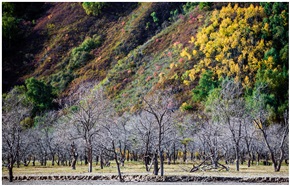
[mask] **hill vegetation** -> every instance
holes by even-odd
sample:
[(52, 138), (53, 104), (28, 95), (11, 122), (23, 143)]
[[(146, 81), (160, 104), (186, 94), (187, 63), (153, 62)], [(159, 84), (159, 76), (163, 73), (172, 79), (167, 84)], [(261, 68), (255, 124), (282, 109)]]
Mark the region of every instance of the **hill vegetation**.
[[(77, 148), (88, 158), (91, 170), (93, 155), (115, 159), (117, 165), (124, 163), (125, 155), (132, 151), (152, 158), (155, 174), (158, 174), (157, 153), (161, 163), (160, 171), (163, 176), (163, 154), (174, 159), (177, 147), (182, 152), (186, 161), (188, 149), (206, 162), (210, 159), (215, 169), (219, 166), (218, 162), (221, 158), (228, 162), (236, 158), (236, 170), (239, 171), (239, 161), (247, 155), (249, 161), (255, 159), (257, 153), (268, 161), (270, 155), (275, 171), (279, 171), (283, 160), (288, 158), (287, 147), (288, 140), (289, 52), (289, 16), (288, 3), (251, 3), (191, 2), (185, 3), (169, 2), (127, 2), (39, 3), (13, 3), (3, 2), (2, 28), (3, 62), (3, 131), (2, 141), (15, 140), (22, 144), (36, 143), (37, 148), (28, 150), (23, 146), (10, 147), (13, 143), (3, 144), (8, 153), (3, 155), (12, 165), (16, 162), (20, 164), (20, 151), (27, 158), (35, 157), (44, 163), (49, 153), (52, 160), (58, 155), (59, 159), (71, 153), (71, 149), (65, 146), (73, 139)], [(261, 147), (262, 142), (266, 144), (267, 151)], [(149, 159), (144, 159), (147, 171)], [(28, 134), (35, 137), (26, 138)]]

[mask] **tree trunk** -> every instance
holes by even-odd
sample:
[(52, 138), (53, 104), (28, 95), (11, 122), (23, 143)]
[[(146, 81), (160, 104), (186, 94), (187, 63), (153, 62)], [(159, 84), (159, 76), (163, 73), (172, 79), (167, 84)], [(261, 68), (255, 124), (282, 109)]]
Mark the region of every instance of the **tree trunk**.
[(164, 174), (164, 159), (163, 150), (161, 150), (160, 153), (160, 175), (163, 176)]
[(36, 160), (35, 156), (33, 156), (32, 166), (35, 166), (35, 162)]
[(74, 154), (72, 155), (72, 159), (71, 163), (72, 161), (71, 166), (74, 171), (76, 168), (76, 164), (78, 155), (75, 151)]
[(241, 165), (243, 165), (246, 160), (245, 159), (245, 155), (244, 150), (241, 154), (240, 158), (241, 162)]
[(60, 163), (60, 155), (59, 154), (57, 155), (58, 157), (56, 162), (59, 167)]
[(218, 168), (218, 163), (217, 158), (214, 157), (216, 156), (212, 156), (211, 159), (213, 168), (216, 169)]
[(131, 151), (127, 150), (128, 153), (126, 155), (127, 163), (129, 160), (129, 159), (130, 155), (129, 157), (130, 152)]
[(253, 154), (249, 151), (248, 150), (248, 155), (249, 157), (247, 166), (250, 167), (251, 166), (251, 162), (253, 158), (252, 155)]
[(167, 164), (170, 165), (171, 163), (171, 159), (170, 152), (168, 150), (166, 157), (167, 155)]
[(149, 154), (145, 153), (144, 159), (144, 163), (145, 165), (146, 171), (149, 171), (149, 167), (148, 166), (150, 163), (149, 164), (150, 160)]
[(239, 171), (239, 166), (240, 158), (239, 151), (239, 147), (236, 143), (235, 152), (236, 150), (235, 154), (236, 152), (236, 171)]
[(99, 156), (97, 154), (96, 156), (96, 165), (98, 165), (99, 160)]
[(194, 158), (194, 153), (192, 152), (190, 152), (190, 158), (192, 162)]
[(120, 155), (120, 160), (122, 168), (124, 165), (125, 157), (126, 150), (126, 146), (125, 144), (124, 149), (122, 153), (122, 145), (120, 140), (119, 139), (119, 143)]
[(251, 165), (251, 158), (249, 158), (247, 165), (249, 168)]
[[(280, 156), (276, 163), (277, 163), (275, 170), (277, 172), (279, 172), (281, 167), (282, 161), (283, 163), (284, 153), (285, 153), (283, 147), (283, 145), (287, 135), (288, 135), (289, 131), (287, 126), (286, 129), (285, 128), (284, 133), (279, 147), (280, 151)], [(288, 122), (286, 122), (285, 123), (288, 127)]]
[(133, 152), (135, 151), (131, 152), (129, 156), (130, 156), (130, 161), (133, 161), (133, 155), (134, 153)]
[(54, 154), (52, 154), (52, 166), (54, 166), (54, 163), (55, 159)]
[(187, 148), (186, 149), (187, 145), (185, 144), (184, 143), (184, 146), (183, 159), (184, 164), (186, 162)]
[(13, 182), (13, 166), (10, 162), (8, 166), (9, 176), (9, 182)]
[(136, 150), (136, 153), (134, 155), (134, 161), (138, 161), (138, 152)]
[(80, 155), (80, 161), (82, 166), (82, 161), (83, 161), (82, 157), (84, 156)]
[(76, 159), (75, 157), (72, 161), (71, 166), (74, 171), (76, 168)]
[(257, 151), (257, 165), (259, 165), (260, 157), (260, 155)]
[(89, 145), (88, 152), (88, 172), (92, 172), (92, 149), (91, 145)]
[(175, 157), (176, 152), (174, 151), (176, 151), (175, 142), (173, 145), (173, 164), (175, 164), (176, 156)]
[(120, 164), (118, 160), (117, 153), (115, 149), (115, 145), (113, 140), (112, 142), (113, 150), (114, 154), (114, 158), (117, 165), (118, 174), (120, 182), (123, 182), (123, 180), (120, 169)]
[(88, 158), (85, 154), (84, 159), (85, 163), (84, 161), (85, 165), (88, 165)]
[(158, 175), (158, 165), (157, 154), (157, 150), (154, 154), (153, 163), (154, 161), (154, 168), (153, 173), (154, 175)]
[(282, 147), (280, 147), (280, 157), (279, 158), (276, 162), (275, 172), (279, 172), (281, 167), (282, 161), (283, 163), (284, 151)]
[(47, 164), (46, 153), (44, 156), (44, 166), (48, 165)]
[(103, 157), (101, 153), (100, 158), (100, 167), (102, 170), (104, 165), (103, 164)]
[(20, 168), (20, 160), (18, 156), (16, 163), (17, 164), (17, 168)]

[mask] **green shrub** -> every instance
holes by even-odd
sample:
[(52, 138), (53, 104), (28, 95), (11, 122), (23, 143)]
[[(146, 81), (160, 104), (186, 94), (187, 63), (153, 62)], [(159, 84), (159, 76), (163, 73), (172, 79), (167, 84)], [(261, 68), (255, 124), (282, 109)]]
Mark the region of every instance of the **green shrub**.
[(72, 53), (71, 58), (67, 67), (69, 69), (73, 70), (79, 68), (83, 66), (91, 59), (92, 59), (92, 55), (87, 52), (83, 51), (76, 51), (78, 52)]
[(104, 2), (86, 2), (82, 3), (82, 5), (85, 11), (88, 15), (92, 15), (97, 16), (102, 13), (102, 9), (106, 7), (107, 5), (108, 7), (108, 3)]
[(213, 4), (210, 2), (200, 2), (199, 5), (199, 9), (201, 10), (205, 9), (210, 8), (210, 6)]
[(189, 111), (193, 109), (193, 106), (188, 104), (186, 102), (182, 104), (180, 108), (182, 111)]
[(179, 14), (178, 9), (176, 9), (173, 11), (174, 10), (170, 11), (170, 16), (169, 21), (174, 21), (178, 20), (178, 12)]
[(99, 36), (94, 35), (93, 38), (88, 38), (84, 40), (82, 44), (72, 50), (72, 54), (75, 55), (77, 54), (75, 53), (82, 51), (89, 52), (96, 48), (100, 46), (102, 42), (101, 41), (101, 37)]
[(193, 94), (193, 100), (197, 102), (204, 101), (207, 97), (210, 91), (217, 87), (218, 86), (218, 82), (213, 79), (214, 76), (212, 71), (208, 70), (201, 74), (201, 76), (198, 85), (192, 90)]
[(182, 6), (183, 8), (184, 15), (185, 14), (189, 12), (195, 8), (199, 3), (197, 2), (188, 2)]
[(11, 42), (16, 40), (18, 38), (18, 34), (19, 30), (18, 25), (20, 21), (16, 18), (11, 16), (4, 16), (6, 15), (2, 16), (2, 27), (3, 39), (8, 41), (10, 46), (11, 44)]
[(157, 17), (156, 12), (153, 12), (150, 14), (153, 19), (154, 23), (158, 23), (159, 19)]

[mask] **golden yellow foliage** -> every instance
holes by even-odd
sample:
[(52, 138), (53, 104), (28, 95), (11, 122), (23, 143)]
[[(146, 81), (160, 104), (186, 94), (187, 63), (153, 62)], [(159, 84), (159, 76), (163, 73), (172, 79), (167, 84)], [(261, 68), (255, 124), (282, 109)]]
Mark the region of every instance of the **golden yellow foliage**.
[(169, 67), (170, 67), (170, 69), (177, 67), (178, 65), (174, 63), (171, 63)]
[(192, 36), (190, 41), (189, 42), (190, 44), (191, 42), (191, 44), (195, 42), (195, 38)]
[(183, 83), (187, 86), (189, 86), (191, 82), (192, 81), (186, 80), (184, 80)]
[[(195, 80), (198, 73), (206, 69), (213, 69), (214, 74), (219, 78), (221, 77), (228, 76), (232, 77), (236, 80), (242, 80), (244, 86), (248, 86), (253, 79), (258, 69), (263, 65), (267, 66), (268, 68), (272, 68), (274, 62), (271, 56), (264, 60), (264, 52), (268, 50), (272, 47), (272, 42), (260, 38), (261, 33), (269, 30), (269, 26), (267, 23), (263, 28), (263, 18), (266, 16), (262, 7), (251, 5), (245, 8), (237, 6), (238, 4), (233, 5), (229, 3), (228, 6), (222, 8), (220, 11), (216, 10), (213, 11), (210, 19), (211, 23), (203, 28), (197, 33), (195, 38), (191, 36), (189, 43), (193, 45), (193, 56), (197, 55), (197, 50), (200, 59), (196, 65), (190, 70), (189, 77), (191, 81)], [(186, 56), (190, 59), (188, 55), (187, 48), (185, 48), (180, 54), (182, 57)]]
[(184, 48), (186, 49), (183, 49), (181, 53), (180, 52), (181, 57), (185, 57), (185, 55), (188, 59), (189, 61), (191, 59), (191, 55), (187, 52), (188, 48)]

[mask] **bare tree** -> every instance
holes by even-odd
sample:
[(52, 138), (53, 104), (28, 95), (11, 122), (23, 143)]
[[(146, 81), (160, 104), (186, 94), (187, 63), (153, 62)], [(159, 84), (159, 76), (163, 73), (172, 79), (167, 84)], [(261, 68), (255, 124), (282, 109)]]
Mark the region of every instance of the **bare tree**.
[(52, 166), (54, 166), (55, 161), (55, 157), (57, 153), (58, 145), (57, 138), (58, 138), (55, 134), (55, 122), (57, 121), (58, 117), (58, 113), (55, 111), (49, 111), (42, 115), (43, 116), (38, 116), (36, 120), (37, 124), (35, 128), (34, 126), (34, 134), (33, 134), (35, 141), (35, 143), (41, 156), (40, 158), (42, 159), (41, 163), (46, 166), (47, 156), (49, 156), (52, 161)]
[(3, 99), (2, 118), (2, 148), (3, 156), (7, 158), (8, 162), (7, 166), (9, 173), (9, 181), (12, 182), (13, 180), (13, 166), (17, 159), (20, 159), (21, 151), (22, 148), (27, 148), (28, 143), (25, 141), (25, 137), (27, 134), (28, 129), (25, 128), (19, 124), (25, 117), (29, 116), (30, 110), (31, 112), (32, 107), (29, 102), (26, 102), (22, 87), (16, 87), (8, 93), (6, 97)]
[(150, 169), (149, 165), (151, 161), (153, 158), (152, 153), (153, 155), (153, 150), (154, 142), (157, 139), (155, 134), (154, 131), (157, 130), (156, 125), (154, 125), (154, 120), (153, 116), (148, 113), (144, 111), (140, 113), (131, 117), (130, 122), (132, 126), (132, 132), (133, 136), (134, 136), (132, 140), (136, 143), (137, 143), (137, 146), (141, 147), (140, 149), (144, 154), (144, 162), (146, 171), (150, 171)]
[(271, 156), (271, 159), (273, 163), (274, 171), (276, 172), (280, 171), (281, 166), (282, 162), (285, 157), (285, 147), (287, 140), (289, 132), (289, 128), (288, 111), (285, 109), (284, 114), (283, 121), (278, 124), (270, 123), (271, 110), (269, 108), (266, 101), (267, 85), (260, 85), (253, 94), (252, 99), (251, 111), (253, 119), (254, 124), (262, 134), (264, 142)]
[(245, 125), (247, 116), (246, 115), (246, 111), (245, 102), (242, 96), (243, 92), (242, 84), (236, 83), (232, 80), (224, 80), (221, 89), (216, 89), (217, 91), (211, 95), (207, 104), (211, 111), (213, 118), (225, 126), (229, 130), (231, 135), (231, 139), (233, 143), (235, 148), (236, 164), (236, 170), (239, 171), (240, 155), (240, 144), (242, 137), (242, 133), (243, 127), (241, 126)]
[[(172, 124), (171, 118), (171, 114), (174, 110), (174, 104), (172, 98), (170, 98), (169, 94), (164, 92), (159, 92), (147, 98), (143, 98), (143, 109), (154, 117), (154, 123), (156, 124), (157, 128), (157, 132), (158, 140), (156, 144), (156, 150), (159, 154), (160, 160), (160, 175), (163, 176), (164, 174), (164, 158), (163, 153), (164, 137), (173, 125)], [(154, 174), (158, 176), (158, 170), (157, 166), (158, 166), (157, 158), (157, 154), (156, 154), (153, 160), (154, 160)]]
[(256, 138), (256, 131), (253, 124), (248, 120), (243, 126), (243, 135), (242, 133), (244, 143), (245, 145), (246, 151), (248, 155), (248, 162), (247, 164), (249, 168), (251, 165), (251, 161), (253, 161), (254, 157), (254, 153), (253, 151), (254, 147), (254, 143), (257, 139)]
[(120, 182), (124, 181), (122, 177), (121, 170), (120, 166), (122, 161), (123, 155), (122, 156), (122, 152), (121, 148), (119, 152), (118, 153), (116, 146), (116, 141), (120, 141), (123, 137), (122, 138), (123, 131), (118, 128), (122, 128), (124, 123), (123, 118), (118, 117), (115, 115), (113, 110), (110, 110), (110, 114), (108, 114), (108, 117), (106, 121), (102, 125), (102, 132), (98, 136), (99, 146), (106, 155), (110, 157), (112, 154), (112, 156), (116, 163), (117, 167), (118, 174)]
[(94, 89), (90, 92), (90, 88), (84, 93), (80, 93), (79, 98), (75, 103), (67, 106), (68, 111), (69, 110), (70, 114), (66, 115), (68, 116), (73, 128), (75, 129), (75, 133), (71, 135), (71, 139), (78, 139), (80, 138), (84, 140), (86, 150), (87, 154), (89, 167), (87, 172), (92, 172), (93, 150), (93, 141), (94, 137), (98, 134), (100, 130), (101, 122), (104, 122), (105, 118), (107, 117), (108, 101), (103, 94), (102, 89)]
[(124, 113), (122, 116), (118, 117), (116, 123), (117, 121), (117, 126), (116, 126), (119, 131), (119, 140), (118, 140), (120, 152), (121, 153), (121, 157), (120, 162), (121, 160), (121, 166), (124, 166), (124, 164), (126, 157), (126, 152), (129, 146), (129, 139), (128, 141), (129, 135), (129, 127), (130, 127), (128, 122), (129, 120), (130, 115), (128, 113)]
[(76, 163), (78, 156), (76, 145), (75, 146), (74, 141), (71, 145), (71, 150), (70, 155), (72, 160), (72, 164), (71, 165), (73, 170), (77, 169), (76, 168)]
[(79, 153), (83, 146), (82, 144), (83, 142), (82, 138), (76, 139), (72, 139), (72, 137), (75, 133), (75, 129), (72, 127), (68, 117), (62, 113), (62, 117), (61, 115), (57, 120), (55, 125), (54, 126), (54, 138), (57, 144), (57, 146), (56, 153), (58, 158), (57, 163), (59, 165), (65, 165), (65, 161), (67, 161), (68, 155), (70, 155), (72, 164), (71, 163), (72, 169), (73, 169), (77, 168), (74, 166), (74, 161), (76, 161)]

